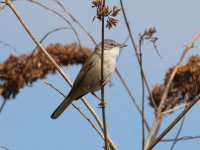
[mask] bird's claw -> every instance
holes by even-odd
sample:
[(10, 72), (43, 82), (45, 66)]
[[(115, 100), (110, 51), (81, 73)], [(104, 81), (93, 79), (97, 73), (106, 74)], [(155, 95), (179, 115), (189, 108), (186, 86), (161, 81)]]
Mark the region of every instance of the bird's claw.
[(98, 108), (105, 108), (106, 107), (106, 103), (104, 102), (102, 102), (98, 104)]

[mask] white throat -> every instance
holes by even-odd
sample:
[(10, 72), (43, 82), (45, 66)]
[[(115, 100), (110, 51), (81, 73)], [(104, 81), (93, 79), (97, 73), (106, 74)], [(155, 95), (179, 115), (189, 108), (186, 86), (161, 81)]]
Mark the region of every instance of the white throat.
[(119, 55), (120, 48), (119, 47), (115, 47), (110, 50), (104, 51), (104, 52), (108, 53), (114, 57), (117, 58)]

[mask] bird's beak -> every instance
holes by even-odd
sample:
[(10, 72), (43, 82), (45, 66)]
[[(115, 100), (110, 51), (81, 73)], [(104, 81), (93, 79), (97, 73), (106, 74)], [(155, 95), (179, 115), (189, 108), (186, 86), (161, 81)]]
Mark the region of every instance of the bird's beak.
[(127, 46), (128, 45), (122, 44), (120, 44), (119, 47), (122, 48)]

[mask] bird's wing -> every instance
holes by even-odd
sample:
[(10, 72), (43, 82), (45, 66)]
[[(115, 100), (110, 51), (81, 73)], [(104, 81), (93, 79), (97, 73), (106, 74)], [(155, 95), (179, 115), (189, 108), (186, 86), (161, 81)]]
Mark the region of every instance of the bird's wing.
[(74, 84), (70, 92), (63, 102), (59, 105), (57, 109), (52, 113), (51, 118), (55, 119), (59, 117), (64, 111), (72, 102), (75, 99), (77, 99), (81, 97), (87, 93), (87, 90), (84, 94), (84, 91), (83, 93), (79, 92), (78, 98), (75, 91), (80, 89), (77, 88), (79, 88), (81, 84), (84, 80), (86, 75), (90, 70), (96, 62), (97, 61), (95, 61), (97, 57), (99, 57), (98, 55), (94, 54), (92, 54), (86, 61), (83, 65), (74, 82)]
[(78, 86), (79, 85), (81, 84), (87, 74), (96, 62), (97, 61), (95, 61), (98, 56), (99, 55), (93, 54), (86, 60), (86, 61), (83, 65), (75, 80), (72, 88), (68, 96), (70, 96), (70, 95)]

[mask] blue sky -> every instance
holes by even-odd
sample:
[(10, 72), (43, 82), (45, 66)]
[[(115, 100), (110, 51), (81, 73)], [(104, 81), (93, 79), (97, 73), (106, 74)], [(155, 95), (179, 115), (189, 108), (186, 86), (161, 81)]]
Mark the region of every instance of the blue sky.
[[(30, 86), (22, 89), (16, 98), (7, 102), (4, 110), (0, 115), (0, 144), (7, 147), (12, 150), (25, 150), (46, 149), (50, 150), (57, 149), (69, 149), (74, 150), (89, 149), (101, 150), (103, 145), (103, 141), (87, 121), (72, 107), (66, 110), (62, 117), (57, 120), (50, 119), (50, 115), (64, 98), (44, 83), (46, 81), (50, 82), (66, 94), (70, 89), (60, 75), (57, 73), (48, 75), (45, 79), (39, 80)], [(124, 0), (124, 3), (131, 28), (137, 42), (140, 34), (146, 29), (153, 26), (157, 29), (158, 42), (157, 43), (162, 60), (157, 54), (150, 43), (146, 42), (143, 48), (143, 57), (144, 69), (151, 89), (157, 83), (163, 82), (164, 76), (169, 67), (176, 64), (185, 46), (200, 29), (200, 21), (199, 11), (200, 0), (178, 0), (158, 1), (160, 0), (148, 1)], [(115, 73), (112, 78), (113, 86), (106, 86), (107, 111), (107, 116), (108, 132), (119, 150), (134, 150), (141, 149), (141, 119), (137, 111), (127, 93)], [(0, 40), (10, 44), (17, 49), (17, 52), (0, 44), (1, 55), (0, 60), (2, 62), (7, 59), (10, 54), (29, 54), (35, 46), (34, 42), (30, 38), (24, 30), (12, 12), (9, 8), (5, 8), (0, 14)], [(40, 39), (50, 30), (60, 27), (67, 26), (64, 21), (48, 11), (26, 1), (17, 1), (15, 3), (20, 13), (36, 37)], [(130, 41), (127, 42), (128, 47), (123, 50), (118, 61), (117, 66), (139, 104), (141, 104), (141, 86), (139, 69), (133, 49)], [(78, 0), (68, 1), (61, 1), (71, 13), (87, 28), (97, 41), (101, 41), (101, 24), (98, 20), (92, 21), (96, 10), (91, 8), (91, 1), (87, 0), (83, 1)], [(200, 122), (198, 118), (200, 112), (198, 104), (187, 114), (181, 136), (190, 135), (199, 135), (200, 131)], [(76, 38), (71, 30), (55, 32), (44, 41), (43, 45), (46, 46), (51, 43), (66, 43), (76, 42)], [(106, 30), (105, 37), (113, 39), (120, 42), (124, 41), (128, 34), (121, 12), (117, 19), (119, 19), (119, 25), (111, 30)], [(199, 144), (194, 139), (193, 141), (179, 142), (174, 149), (199, 149)], [(75, 25), (81, 36), (82, 45), (92, 48), (95, 47), (86, 34)], [(146, 91), (145, 112), (148, 121), (151, 125), (154, 114), (153, 108), (149, 107)], [(101, 117), (101, 110), (97, 108), (98, 102), (94, 97), (89, 94), (86, 97), (99, 115)], [(72, 80), (73, 81), (81, 66), (74, 65), (70, 67), (69, 73)], [(178, 112), (164, 118), (162, 129), (164, 129), (178, 114)], [(197, 42), (195, 48), (191, 50), (185, 58), (184, 63), (193, 54), (199, 54), (199, 42)], [(40, 1), (64, 14), (62, 10), (52, 1)], [(167, 143), (161, 143), (156, 146), (155, 150), (161, 149), (166, 150), (170, 148), (171, 144)], [(92, 118), (89, 112), (83, 105), (81, 101), (77, 101), (75, 102), (88, 116)], [(166, 136), (169, 137), (174, 137), (177, 130), (177, 126)], [(120, 6), (118, 0), (111, 1), (107, 0), (108, 4)], [(66, 66), (62, 69), (67, 72)]]

